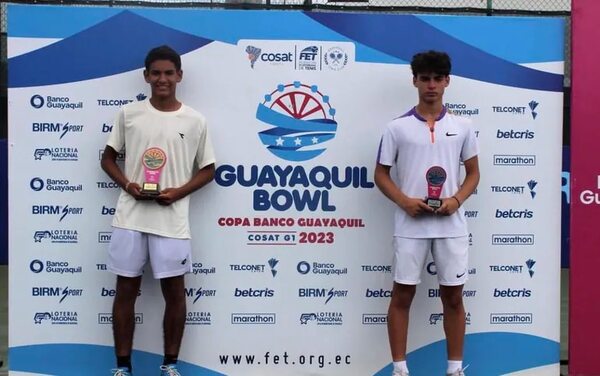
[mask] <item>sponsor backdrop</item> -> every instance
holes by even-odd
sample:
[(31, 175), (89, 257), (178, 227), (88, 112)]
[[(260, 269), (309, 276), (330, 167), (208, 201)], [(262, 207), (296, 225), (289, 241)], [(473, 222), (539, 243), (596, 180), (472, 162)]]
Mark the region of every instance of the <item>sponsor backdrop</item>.
[[(178, 95), (188, 104), (207, 115), (219, 162), (215, 182), (192, 197), (193, 273), (187, 277), (188, 311), (181, 363), (184, 374), (275, 375), (386, 375), (392, 371), (386, 333), (386, 312), (391, 290), (392, 206), (374, 186), (373, 173), (378, 142), (385, 123), (408, 110), (417, 99), (407, 62), (414, 53), (425, 48), (446, 49), (454, 58), (454, 74), (446, 97), (448, 109), (473, 119), (481, 145), (482, 180), (477, 192), (465, 205), (470, 228), (471, 265), (465, 293), (467, 322), (466, 361), (472, 374), (558, 374), (559, 355), (560, 202), (563, 45), (563, 21), (539, 18), (449, 17), (319, 13), (9, 6), (10, 186), (10, 366), (13, 371), (53, 374), (102, 374), (113, 364), (110, 312), (115, 278), (106, 271), (106, 252), (118, 189), (99, 168), (99, 159), (119, 105), (148, 98), (148, 89), (142, 78), (142, 61), (149, 48), (167, 42), (183, 54), (184, 79)], [(445, 369), (443, 322), (435, 265), (429, 261), (412, 311), (409, 361), (414, 375), (441, 374)], [(135, 366), (139, 374), (152, 374), (161, 361), (161, 295), (156, 282), (146, 278), (136, 308)]]
[(600, 241), (596, 220), (600, 214), (600, 169), (594, 157), (597, 149), (596, 142), (600, 133), (589, 120), (597, 118), (598, 112), (595, 108), (599, 95), (595, 89), (600, 83), (600, 78), (597, 73), (597, 54), (590, 50), (589, 44), (600, 36), (596, 21), (600, 13), (600, 3), (587, 0), (573, 1), (573, 62), (572, 107), (572, 152), (571, 156), (572, 186), (571, 229), (572, 233), (570, 263), (572, 270), (570, 274), (569, 347), (569, 369), (572, 374), (600, 375), (597, 350), (600, 346), (600, 324), (595, 319), (600, 313), (600, 302), (596, 299), (589, 299), (590, 287), (596, 285), (595, 275), (600, 256), (596, 246)]

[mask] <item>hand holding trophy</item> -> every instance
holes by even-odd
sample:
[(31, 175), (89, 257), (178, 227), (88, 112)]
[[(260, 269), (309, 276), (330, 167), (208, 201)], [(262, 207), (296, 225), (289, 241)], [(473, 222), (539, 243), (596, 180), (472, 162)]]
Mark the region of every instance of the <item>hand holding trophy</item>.
[(427, 170), (426, 175), (428, 195), (426, 199), (426, 204), (435, 210), (439, 209), (442, 205), (442, 201), (440, 198), (442, 190), (443, 184), (446, 182), (447, 174), (443, 167), (437, 166), (433, 166)]
[(144, 167), (144, 172), (145, 180), (142, 185), (141, 194), (148, 197), (157, 197), (160, 193), (160, 189), (159, 182), (162, 171), (166, 163), (166, 153), (161, 149), (157, 147), (152, 147), (145, 150), (142, 156), (142, 163)]

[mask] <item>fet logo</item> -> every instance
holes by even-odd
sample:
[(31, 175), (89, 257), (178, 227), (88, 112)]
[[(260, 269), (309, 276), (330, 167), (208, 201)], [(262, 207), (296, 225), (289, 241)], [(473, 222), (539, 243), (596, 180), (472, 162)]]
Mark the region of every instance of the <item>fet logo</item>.
[(258, 120), (275, 127), (259, 132), (259, 136), (262, 142), (271, 153), (284, 160), (297, 162), (313, 159), (325, 151), (320, 145), (334, 138), (337, 130), (337, 123), (334, 118), (336, 111), (331, 105), (329, 96), (322, 93), (316, 85), (308, 85), (296, 81), (289, 84), (279, 84), (276, 89), (264, 96), (264, 101), (258, 105), (256, 116)]

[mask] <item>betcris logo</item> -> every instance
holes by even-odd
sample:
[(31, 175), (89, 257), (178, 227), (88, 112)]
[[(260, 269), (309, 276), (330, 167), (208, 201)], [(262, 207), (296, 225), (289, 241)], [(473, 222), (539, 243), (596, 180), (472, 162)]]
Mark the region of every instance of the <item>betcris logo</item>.
[[(97, 105), (100, 107), (120, 107), (129, 103), (134, 102), (134, 99), (124, 98), (103, 98), (101, 99), (97, 99)], [(135, 98), (135, 100), (140, 101), (142, 101), (148, 97), (144, 93), (139, 93)]]
[(30, 105), (36, 109), (40, 109), (44, 107), (52, 109), (65, 110), (78, 110), (83, 108), (83, 102), (81, 101), (73, 100), (72, 98), (64, 96), (61, 97), (57, 96), (43, 96), (38, 94), (34, 94), (30, 99)]
[(499, 325), (524, 325), (522, 324), (528, 325), (532, 324), (533, 320), (533, 313), (490, 313), (490, 324)]
[(67, 287), (62, 288), (60, 287), (32, 287), (32, 297), (58, 297), (61, 304), (67, 297), (81, 297), (82, 295), (83, 289), (75, 289)]
[(236, 325), (240, 324), (249, 325), (272, 325), (276, 323), (276, 313), (231, 313), (231, 324)]
[(67, 243), (71, 244), (78, 243), (78, 231), (70, 229), (53, 229), (51, 230), (41, 230), (35, 231), (33, 237), (34, 243), (42, 243), (46, 242), (63, 244)]
[(264, 49), (252, 45), (248, 45), (245, 50), (248, 59), (250, 63), (250, 66), (253, 70), (257, 62), (266, 63), (272, 65), (281, 65), (294, 62), (294, 58), (293, 53), (289, 51), (264, 51)]
[(78, 325), (78, 313), (75, 311), (55, 311), (51, 312), (47, 311), (45, 312), (36, 312), (33, 319), (35, 324), (41, 324), (47, 322), (53, 325)]
[[(112, 325), (113, 323), (113, 317), (112, 313), (98, 313), (98, 324), (103, 325)], [(139, 325), (143, 324), (143, 313), (134, 313), (134, 324)]]
[(533, 211), (526, 209), (522, 210), (518, 210), (510, 209), (506, 210), (496, 209), (495, 218), (506, 219), (532, 219), (534, 215)]
[[(113, 289), (102, 287), (101, 289), (100, 296), (103, 297), (112, 297), (116, 296), (116, 291), (117, 290)], [(140, 290), (138, 290), (138, 294), (137, 295), (138, 297), (142, 295), (142, 291)]]
[(391, 298), (392, 294), (392, 290), (376, 289), (371, 289), (367, 288), (366, 290), (365, 297), (368, 298)]
[(185, 293), (186, 297), (193, 298), (193, 304), (195, 304), (200, 298), (207, 297), (215, 297), (216, 295), (216, 290), (214, 289), (204, 289), (201, 287), (197, 288), (185, 288)]
[(492, 234), (492, 245), (520, 246), (527, 245), (535, 245), (535, 239), (534, 234)]
[(81, 215), (83, 212), (83, 208), (79, 207), (71, 207), (68, 205), (63, 206), (59, 205), (32, 205), (32, 215), (55, 215), (60, 217), (58, 222), (61, 222), (67, 216), (72, 216)]
[(536, 155), (507, 155), (493, 154), (493, 164), (500, 166), (536, 166)]
[(301, 50), (298, 55), (298, 59), (297, 70), (303, 70), (312, 71), (321, 70), (320, 64), (321, 60), (319, 56), (320, 52), (320, 48), (316, 46), (310, 46)]
[(492, 111), (495, 113), (523, 116), (530, 114), (534, 120), (537, 118), (538, 114), (537, 110), (540, 103), (534, 100), (532, 100), (525, 105), (502, 105), (492, 106)]
[(314, 323), (317, 325), (329, 325), (327, 326), (336, 325), (343, 325), (343, 314), (340, 312), (312, 312), (308, 313), (301, 313), (299, 320), (301, 325), (307, 325), (310, 323)]
[(261, 289), (250, 288), (242, 289), (236, 287), (234, 291), (234, 297), (239, 298), (271, 298), (275, 296), (275, 291), (271, 289), (267, 288)]
[(35, 148), (33, 155), (35, 160), (40, 160), (63, 161), (78, 161), (78, 148), (74, 147), (54, 147), (52, 148), (46, 147), (44, 148)]
[(78, 124), (72, 124), (69, 122), (64, 123), (58, 122), (32, 122), (32, 133), (55, 133), (59, 135), (59, 140), (62, 140), (64, 136), (68, 133), (79, 133), (83, 132), (84, 125)]
[(105, 216), (106, 215), (114, 216), (114, 215), (116, 212), (116, 208), (107, 207), (103, 205), (101, 211), (101, 215)]
[(333, 288), (328, 289), (324, 288), (298, 288), (298, 296), (301, 298), (324, 298), (326, 305), (332, 298), (345, 298), (348, 294), (348, 290), (341, 290)]
[(381, 313), (366, 313), (362, 315), (362, 324), (365, 325), (386, 325), (387, 323), (387, 314)]
[(188, 325), (212, 325), (212, 316), (211, 312), (205, 311), (188, 311), (186, 315), (185, 324)]
[(505, 289), (501, 289), (495, 288), (493, 294), (493, 298), (527, 298), (531, 297), (532, 293), (530, 289), (525, 288), (519, 289), (513, 289), (509, 288)]
[(113, 128), (113, 125), (109, 124), (103, 123), (101, 128), (101, 132), (104, 133), (111, 133)]
[(82, 184), (73, 184), (67, 179), (54, 179), (50, 178), (44, 179), (40, 177), (34, 177), (30, 182), (30, 188), (34, 191), (39, 191), (43, 190), (63, 193), (66, 192), (77, 192), (83, 190)]
[(275, 89), (265, 93), (263, 102), (257, 106), (256, 119), (271, 127), (258, 133), (259, 138), (268, 150), (277, 157), (287, 161), (298, 162), (310, 160), (322, 154), (325, 150), (321, 145), (335, 137), (337, 126), (335, 119), (336, 111), (331, 104), (330, 97), (321, 91), (317, 85), (310, 85), (297, 81), (285, 84), (279, 84)]
[(326, 276), (333, 275), (342, 275), (348, 273), (347, 267), (339, 268), (333, 263), (324, 263), (314, 262), (310, 263), (306, 261), (302, 261), (297, 264), (297, 270), (299, 274), (305, 275), (310, 273), (320, 275)]
[(509, 130), (504, 130), (498, 129), (496, 135), (497, 139), (524, 140), (530, 140), (534, 139), (535, 135), (535, 131), (525, 130), (524, 131), (511, 129)]

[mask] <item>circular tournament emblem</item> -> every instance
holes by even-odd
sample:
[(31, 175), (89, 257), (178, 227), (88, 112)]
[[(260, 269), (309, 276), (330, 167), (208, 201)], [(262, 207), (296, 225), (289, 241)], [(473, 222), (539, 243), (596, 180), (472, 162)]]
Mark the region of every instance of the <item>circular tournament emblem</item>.
[(337, 71), (343, 69), (346, 65), (348, 61), (348, 55), (345, 51), (338, 47), (333, 47), (328, 50), (324, 55), (324, 63), (331, 69)]
[(305, 161), (316, 157), (325, 151), (321, 144), (334, 138), (337, 130), (337, 122), (333, 119), (337, 111), (330, 105), (329, 96), (322, 93), (316, 85), (307, 85), (297, 81), (290, 84), (279, 84), (275, 90), (265, 95), (264, 102), (258, 105), (256, 117), (260, 121), (275, 127), (259, 132), (259, 137), (268, 150), (278, 157), (290, 161)]
[(161, 169), (165, 165), (166, 161), (166, 153), (162, 149), (155, 147), (146, 150), (143, 154), (142, 159), (142, 163), (147, 169), (152, 170), (156, 170)]
[(443, 185), (445, 181), (447, 176), (446, 172), (442, 167), (438, 166), (434, 166), (430, 168), (429, 168), (427, 172), (426, 173), (426, 179), (429, 185), (434, 187), (441, 186)]

